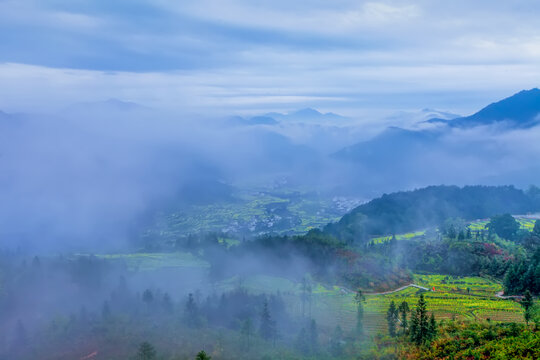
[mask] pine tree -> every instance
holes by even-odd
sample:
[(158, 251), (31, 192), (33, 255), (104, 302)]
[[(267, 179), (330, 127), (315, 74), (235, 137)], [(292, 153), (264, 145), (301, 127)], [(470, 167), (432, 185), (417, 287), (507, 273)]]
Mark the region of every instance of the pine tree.
[(389, 336), (394, 337), (396, 336), (396, 325), (398, 318), (398, 311), (395, 305), (394, 301), (391, 301), (387, 314), (386, 318), (387, 320)]
[(204, 352), (206, 351), (200, 351), (196, 356), (195, 360), (211, 360), (211, 356), (208, 355)]
[(272, 339), (275, 335), (275, 326), (274, 322), (271, 317), (268, 306), (266, 298), (263, 305), (263, 309), (261, 313), (261, 320), (259, 332), (260, 336), (266, 340)]
[(304, 355), (308, 354), (309, 350), (309, 342), (307, 333), (305, 328), (303, 327), (302, 327), (297, 337), (296, 342), (296, 348)]
[(151, 307), (150, 306), (153, 301), (153, 294), (151, 290), (150, 289), (146, 289), (143, 293), (142, 297), (143, 303), (144, 301), (147, 305), (147, 307)]
[(198, 308), (192, 293), (189, 293), (187, 302), (186, 303), (184, 313), (185, 320), (189, 327), (194, 327), (198, 326), (199, 320), (198, 312)]
[(109, 304), (106, 300), (103, 304), (102, 309), (102, 318), (105, 320), (109, 319), (111, 315), (111, 312)]
[(407, 301), (403, 301), (400, 305), (398, 310), (399, 310), (401, 320), (401, 324), (400, 325), (402, 329), (402, 333), (405, 334), (408, 326), (407, 316), (410, 311)]
[(526, 290), (524, 297), (521, 301), (521, 304), (524, 309), (524, 318), (526, 322), (527, 326), (532, 316), (532, 308), (534, 304), (534, 301), (531, 292), (528, 290)]
[(519, 278), (517, 272), (517, 267), (515, 264), (511, 264), (506, 273), (503, 281), (505, 290), (506, 293), (510, 294), (515, 293), (516, 288), (516, 284), (519, 282)]
[(430, 318), (428, 328), (428, 340), (430, 341), (436, 338), (437, 334), (437, 323), (434, 316), (433, 312), (432, 311)]
[(358, 334), (362, 334), (363, 332), (363, 322), (364, 310), (363, 305), (365, 302), (365, 298), (361, 290), (359, 288), (356, 293), (355, 297), (355, 301), (357, 304), (357, 319), (356, 330)]
[(310, 325), (309, 337), (311, 350), (312, 353), (317, 353), (318, 351), (319, 346), (318, 341), (319, 336), (316, 321), (312, 318)]
[(338, 324), (334, 330), (334, 331), (330, 340), (330, 352), (336, 357), (341, 355), (343, 351), (342, 343), (343, 333), (342, 329)]
[(420, 294), (420, 298), (418, 302), (417, 310), (417, 314), (419, 319), (419, 327), (420, 337), (423, 342), (427, 337), (429, 330), (428, 318), (427, 311), (427, 307), (423, 294)]
[(241, 331), (242, 336), (244, 339), (245, 348), (246, 348), (248, 352), (250, 349), (250, 339), (253, 332), (253, 326), (251, 318), (248, 318), (242, 322)]
[(156, 358), (156, 352), (154, 348), (151, 344), (147, 342), (143, 342), (139, 347), (137, 358), (140, 360), (151, 360)]
[(411, 318), (411, 329), (410, 334), (411, 340), (418, 345), (422, 344), (429, 339), (429, 323), (427, 314), (426, 303), (423, 294), (421, 294), (416, 308), (413, 312)]
[(174, 307), (170, 297), (168, 293), (165, 293), (163, 297), (162, 304), (162, 306), (165, 312), (169, 314), (173, 313), (174, 309)]

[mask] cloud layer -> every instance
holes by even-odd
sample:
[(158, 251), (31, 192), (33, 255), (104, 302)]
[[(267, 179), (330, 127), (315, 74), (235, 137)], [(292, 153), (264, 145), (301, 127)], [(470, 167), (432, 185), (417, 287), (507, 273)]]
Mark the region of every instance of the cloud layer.
[(465, 114), (491, 101), (522, 89), (537, 86), (540, 81), (540, 30), (535, 17), (540, 5), (529, 1), (480, 1), (474, 2), (456, 1), (449, 4), (443, 1), (287, 1), (205, 0), (194, 2), (149, 1), (143, 0), (108, 3), (78, 0), (70, 1), (2, 0), (0, 6), (0, 108), (20, 111), (31, 105), (40, 109), (63, 106), (69, 102), (117, 97), (154, 106), (198, 111), (252, 112), (314, 106), (356, 115), (373, 114), (376, 110), (429, 107), (440, 107)]

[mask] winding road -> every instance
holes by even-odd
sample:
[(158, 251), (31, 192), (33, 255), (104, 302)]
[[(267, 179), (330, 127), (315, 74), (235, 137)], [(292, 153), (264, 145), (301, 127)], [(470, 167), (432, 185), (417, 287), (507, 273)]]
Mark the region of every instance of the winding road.
[[(377, 292), (373, 293), (373, 292), (368, 293), (364, 293), (364, 295), (368, 296), (377, 295), (385, 295), (395, 293), (403, 290), (410, 287), (414, 287), (425, 291), (432, 291), (431, 289), (414, 284), (409, 284), (404, 286), (403, 286), (396, 289), (384, 292)], [(355, 293), (355, 291), (353, 291), (347, 288), (343, 287), (341, 289), (349, 293)]]
[[(369, 296), (382, 295), (386, 295), (398, 292), (410, 287), (417, 288), (426, 291), (433, 291), (433, 290), (413, 283), (400, 287), (396, 289), (384, 292), (376, 292), (364, 293), (364, 295)], [(512, 299), (520, 300), (524, 297), (522, 295), (518, 295), (504, 296), (504, 291), (498, 291), (494, 296), (498, 298), (507, 300)], [(347, 293), (356, 293), (348, 288), (343, 287), (342, 286), (341, 290)]]

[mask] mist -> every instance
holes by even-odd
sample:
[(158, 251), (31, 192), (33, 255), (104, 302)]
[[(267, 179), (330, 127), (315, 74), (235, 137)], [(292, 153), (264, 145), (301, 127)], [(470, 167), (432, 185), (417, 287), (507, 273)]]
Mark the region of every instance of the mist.
[[(53, 360), (211, 360), (246, 359), (275, 360), (466, 358), (537, 356), (540, 321), (540, 164), (540, 107), (537, 5), (532, 3), (415, 1), (288, 1), (202, 0), (197, 3), (138, 0), (117, 2), (0, 0), (0, 360), (48, 359)], [(474, 345), (460, 341), (474, 337)]]

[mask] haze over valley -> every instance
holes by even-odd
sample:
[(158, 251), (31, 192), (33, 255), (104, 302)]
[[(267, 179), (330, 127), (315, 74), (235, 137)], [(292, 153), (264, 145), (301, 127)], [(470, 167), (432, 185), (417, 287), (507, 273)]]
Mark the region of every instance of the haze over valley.
[(533, 3), (415, 1), (259, 2), (205, 0), (194, 4), (122, 0), (110, 4), (81, 1), (6, 1), (0, 3), (0, 359), (100, 360), (259, 359), (532, 359), (540, 357), (540, 164), (540, 85), (537, 14), (540, 8)]

